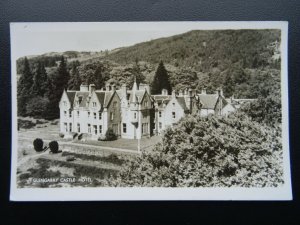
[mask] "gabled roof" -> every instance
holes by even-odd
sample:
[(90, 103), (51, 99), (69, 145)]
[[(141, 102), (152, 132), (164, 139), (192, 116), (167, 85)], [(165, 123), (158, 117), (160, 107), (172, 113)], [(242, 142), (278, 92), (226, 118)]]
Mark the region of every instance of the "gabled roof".
[(77, 98), (82, 97), (82, 99), (79, 105), (79, 107), (87, 107), (87, 102), (89, 94), (89, 92), (82, 92), (78, 91), (77, 90), (76, 95)]
[(74, 100), (76, 92), (77, 91), (68, 91), (70, 90), (66, 91), (66, 93), (71, 105), (72, 108), (73, 106)]
[(140, 103), (142, 101), (143, 97), (146, 92), (145, 90), (136, 90), (133, 94), (131, 90), (129, 101), (132, 102), (136, 102)]
[(110, 91), (97, 91), (95, 92), (98, 99), (100, 103), (103, 107), (107, 107), (112, 97), (114, 92)]
[(179, 104), (183, 109), (183, 110), (187, 111), (185, 110), (189, 110), (188, 109), (186, 105), (186, 103), (184, 97), (176, 97), (177, 100)]
[(103, 104), (104, 106), (105, 93), (106, 92), (95, 92), (96, 96), (97, 96), (98, 100), (102, 106)]
[(171, 98), (171, 96), (169, 95), (151, 95), (151, 97), (157, 104), (159, 108), (162, 108), (163, 104), (163, 103), (168, 104)]
[(214, 109), (218, 99), (218, 94), (198, 94), (201, 104), (202, 104), (202, 108), (209, 109)]

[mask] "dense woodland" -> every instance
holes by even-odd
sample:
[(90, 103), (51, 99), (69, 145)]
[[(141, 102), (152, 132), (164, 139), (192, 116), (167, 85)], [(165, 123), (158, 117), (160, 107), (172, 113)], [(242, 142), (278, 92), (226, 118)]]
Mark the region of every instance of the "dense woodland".
[(153, 94), (160, 93), (161, 89), (175, 90), (190, 87), (200, 90), (205, 87), (208, 92), (214, 92), (218, 87), (223, 89), (225, 97), (248, 98), (256, 98), (257, 100), (245, 105), (238, 111), (227, 118), (189, 116), (183, 119), (175, 126), (166, 130), (162, 142), (158, 144), (152, 152), (145, 153), (137, 160), (130, 160), (118, 178), (109, 184), (116, 186), (249, 186), (276, 186), (283, 183), (281, 134), (280, 53), (280, 30), (226, 30), (200, 31), (196, 30), (170, 37), (158, 39), (111, 51), (89, 53), (72, 51), (61, 53), (52, 53), (17, 59), (18, 87), (18, 115), (54, 119), (59, 117), (58, 103), (64, 89), (78, 90), (81, 83), (89, 84), (94, 83), (98, 90), (108, 83), (120, 86), (125, 83), (131, 88), (135, 76), (138, 82), (149, 83)]
[[(19, 110), (19, 115), (40, 116), (54, 118), (58, 116), (57, 109), (50, 112), (35, 108), (34, 105), (37, 101), (43, 105), (51, 104), (51, 97), (54, 102), (47, 110), (52, 110), (59, 97), (62, 93), (63, 88), (78, 90), (81, 83), (95, 83), (97, 88), (101, 88), (108, 82), (119, 86), (125, 82), (131, 88), (135, 75), (138, 82), (150, 83), (155, 94), (159, 88), (155, 84), (154, 77), (162, 60), (168, 75), (167, 90), (177, 90), (188, 87), (196, 88), (199, 92), (202, 88), (206, 88), (208, 92), (213, 92), (218, 88), (222, 87), (226, 97), (247, 98), (265, 98), (274, 94), (280, 98), (280, 53), (279, 49), (280, 37), (280, 31), (276, 30), (223, 30), (201, 31), (196, 30), (170, 37), (158, 39), (111, 51), (99, 52), (82, 52), (70, 51), (62, 53), (50, 53), (38, 56), (34, 56), (17, 59), (17, 72), (20, 79), (18, 83), (18, 94), (22, 106)], [(39, 86), (43, 91), (39, 93), (35, 91), (30, 93), (29, 89), (35, 89), (34, 84)], [(38, 98), (27, 102), (23, 99), (30, 95), (29, 99)], [(64, 58), (64, 68), (60, 67), (62, 58)], [(48, 96), (52, 92), (57, 92), (57, 96)], [(23, 93), (20, 89), (26, 89), (28, 93)]]

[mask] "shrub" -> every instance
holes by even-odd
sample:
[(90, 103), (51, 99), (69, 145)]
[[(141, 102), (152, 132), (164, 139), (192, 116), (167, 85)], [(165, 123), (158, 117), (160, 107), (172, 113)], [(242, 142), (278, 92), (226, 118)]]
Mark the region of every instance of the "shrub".
[(59, 137), (62, 138), (64, 138), (64, 134), (63, 133), (59, 133)]
[(276, 187), (283, 184), (282, 150), (281, 137), (281, 131), (280, 127), (270, 127), (260, 123), (253, 121), (246, 116), (237, 118), (234, 114), (226, 118), (211, 116), (203, 118), (199, 117), (188, 116), (181, 120), (178, 125), (171, 128), (166, 129), (162, 138), (162, 142), (156, 145), (152, 151), (145, 152), (139, 157), (133, 160), (129, 160), (123, 167), (118, 179), (109, 181), (116, 186), (129, 186), (184, 187), (229, 187), (235, 186), (242, 187)]
[(105, 139), (108, 141), (116, 140), (117, 138), (117, 136), (114, 132), (112, 128), (108, 128), (105, 135)]
[(53, 153), (58, 153), (59, 147), (58, 142), (56, 141), (51, 141), (49, 144), (50, 151)]
[(66, 157), (66, 161), (73, 161), (77, 158), (73, 157), (75, 156), (69, 155)]
[(36, 138), (33, 142), (34, 148), (36, 152), (40, 152), (43, 151), (43, 140), (39, 138)]

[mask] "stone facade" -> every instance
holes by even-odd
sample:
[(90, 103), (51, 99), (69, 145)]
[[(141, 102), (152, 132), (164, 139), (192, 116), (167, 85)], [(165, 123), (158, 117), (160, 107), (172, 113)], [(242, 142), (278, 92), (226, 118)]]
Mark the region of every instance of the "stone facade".
[(174, 90), (170, 95), (167, 90), (163, 89), (161, 95), (150, 95), (150, 89), (148, 85), (144, 84), (137, 85), (135, 81), (131, 90), (127, 89), (125, 84), (120, 89), (116, 90), (114, 86), (106, 86), (105, 90), (95, 90), (95, 85), (81, 85), (80, 91), (72, 91), (68, 90), (63, 92), (59, 105), (60, 109), (60, 132), (65, 134), (66, 137), (73, 136), (76, 132), (79, 136), (84, 134), (87, 138), (94, 139), (104, 138), (106, 132), (110, 127), (117, 136), (128, 139), (139, 139), (144, 136), (149, 137), (153, 134), (159, 135), (164, 129), (177, 123), (183, 117), (187, 114), (197, 114), (201, 116), (208, 116), (209, 114), (226, 115), (236, 110), (240, 104), (237, 99), (225, 99), (221, 89), (214, 94), (207, 94), (204, 89), (199, 95), (195, 90), (190, 89), (186, 89), (176, 94)]

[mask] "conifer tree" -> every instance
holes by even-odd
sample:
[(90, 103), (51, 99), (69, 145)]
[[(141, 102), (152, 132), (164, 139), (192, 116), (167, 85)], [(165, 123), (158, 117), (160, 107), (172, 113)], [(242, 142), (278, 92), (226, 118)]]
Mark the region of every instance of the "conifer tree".
[(151, 94), (160, 94), (162, 90), (163, 89), (167, 89), (169, 94), (171, 94), (172, 90), (172, 88), (169, 80), (169, 76), (167, 71), (164, 66), (163, 62), (161, 61), (156, 71), (153, 81), (151, 85)]
[(52, 89), (48, 90), (47, 96), (49, 100), (45, 113), (46, 118), (48, 119), (52, 119), (59, 118), (59, 102), (61, 98), (64, 89), (67, 88), (70, 75), (67, 69), (66, 61), (62, 55), (60, 63), (57, 69), (57, 72), (55, 73), (51, 83), (51, 88)]
[(33, 76), (30, 67), (27, 57), (25, 57), (24, 62), (24, 68), (22, 74), (19, 79), (17, 89), (17, 93), (18, 111), (18, 115), (23, 116), (27, 115), (26, 114), (26, 105), (29, 99), (30, 99), (32, 82), (33, 82)]
[(78, 69), (75, 63), (74, 65), (73, 63), (72, 68), (70, 74), (70, 79), (68, 83), (68, 89), (73, 90), (79, 90), (81, 84), (81, 80)]
[(43, 97), (45, 93), (47, 86), (46, 88), (47, 82), (47, 74), (43, 63), (39, 61), (37, 65), (37, 68), (34, 74), (33, 79), (33, 84), (31, 88), (31, 94), (35, 96), (41, 96)]

